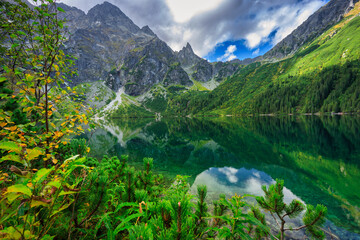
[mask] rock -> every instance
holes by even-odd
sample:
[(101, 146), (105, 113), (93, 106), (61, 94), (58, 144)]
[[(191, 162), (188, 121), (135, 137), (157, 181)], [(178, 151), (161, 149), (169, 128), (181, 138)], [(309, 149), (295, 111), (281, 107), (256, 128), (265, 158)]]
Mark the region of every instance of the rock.
[(329, 27), (333, 25), (342, 19), (343, 15), (347, 13), (355, 3), (360, 0), (332, 0), (317, 11), (312, 15), (289, 35), (280, 42), (273, 48), (262, 57), (261, 56), (260, 60), (265, 60), (280, 59), (285, 57), (296, 52), (301, 46), (307, 42), (312, 40), (319, 36)]
[(60, 3), (56, 5), (64, 9), (67, 13), (60, 13), (60, 18), (67, 20), (68, 40), (65, 44), (65, 52), (76, 57), (75, 66), (79, 76), (72, 78), (72, 85), (90, 82), (104, 81), (109, 88), (116, 92), (123, 86), (126, 94), (137, 96), (145, 93), (157, 84), (162, 84), (166, 87), (172, 85), (182, 85), (188, 87), (193, 84), (190, 78), (202, 82), (207, 82), (215, 77), (218, 81), (236, 72), (236, 64), (216, 65), (217, 67), (196, 55), (189, 43), (179, 52), (174, 52), (166, 43), (159, 39), (153, 31), (147, 25), (140, 29), (117, 7), (107, 2), (95, 6), (86, 14), (79, 9)]
[(192, 48), (188, 42), (185, 48), (184, 46), (183, 49), (176, 53), (177, 58), (181, 65), (186, 68), (186, 67), (190, 67), (193, 66), (202, 60), (202, 58), (201, 58), (194, 53)]
[(192, 86), (193, 84), (194, 83), (190, 80), (188, 75), (180, 65), (179, 63), (176, 63), (172, 65), (166, 74), (164, 79), (163, 84), (165, 87), (175, 84), (186, 86)]
[(202, 58), (199, 62), (192, 67), (193, 72), (191, 76), (192, 76), (194, 80), (202, 82), (205, 82), (210, 81), (213, 75), (213, 69), (211, 64), (207, 61), (203, 59)]

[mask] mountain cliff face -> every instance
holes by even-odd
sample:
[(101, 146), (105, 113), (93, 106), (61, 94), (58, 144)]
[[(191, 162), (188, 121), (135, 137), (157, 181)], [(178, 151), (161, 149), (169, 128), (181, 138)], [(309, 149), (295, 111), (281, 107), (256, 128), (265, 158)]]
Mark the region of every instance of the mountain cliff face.
[[(346, 88), (359, 83), (357, 77), (353, 79), (344, 76), (358, 76), (352, 69), (357, 63), (354, 57), (359, 56), (357, 39), (350, 34), (356, 35), (358, 20), (356, 11), (352, 11), (353, 7), (359, 8), (358, 0), (331, 0), (264, 56), (252, 59), (210, 63), (196, 55), (188, 43), (180, 52), (174, 52), (168, 45), (157, 37), (148, 26), (139, 29), (121, 10), (107, 2), (96, 6), (86, 14), (78, 9), (62, 6), (67, 12), (69, 39), (66, 45), (67, 51), (78, 58), (76, 62), (79, 75), (73, 82), (78, 83), (101, 81), (118, 94), (115, 100), (121, 99), (128, 112), (135, 112), (134, 107), (140, 111), (164, 112), (170, 114), (178, 113), (195, 114), (201, 113), (220, 114), (253, 113), (334, 111), (338, 109), (346, 111), (359, 109), (357, 104), (348, 106), (346, 101), (338, 101), (338, 96), (358, 96), (350, 90), (358, 87)], [(127, 114), (115, 105), (114, 116)], [(186, 91), (189, 90), (211, 90), (215, 88), (213, 92)], [(339, 79), (325, 77), (330, 73), (335, 75)], [(337, 81), (344, 83), (346, 87), (337, 86)], [(224, 78), (228, 80), (215, 89)], [(131, 98), (121, 93), (140, 97)], [(352, 18), (345, 15), (351, 10)], [(275, 62), (287, 56), (287, 60)], [(346, 63), (350, 70), (342, 67)], [(340, 20), (341, 26), (335, 26)], [(328, 86), (334, 86), (332, 91)], [(320, 99), (317, 103), (314, 99)]]
[(359, 0), (332, 0), (325, 5), (312, 15), (303, 23), (289, 35), (280, 42), (273, 48), (263, 56), (259, 59), (262, 60), (281, 59), (287, 56), (296, 52), (301, 46), (310, 41), (321, 35), (324, 31), (333, 25), (341, 20), (346, 13), (350, 11)]
[(65, 47), (67, 52), (77, 57), (76, 66), (79, 76), (72, 80), (74, 85), (86, 82), (105, 81), (106, 85), (114, 91), (124, 88), (125, 93), (134, 96), (138, 96), (144, 94), (157, 84), (161, 84), (166, 87), (172, 85), (182, 85), (190, 88), (193, 84), (193, 80), (201, 82), (207, 82), (214, 78), (219, 80), (234, 73), (240, 64), (232, 63), (230, 68), (226, 65), (221, 74), (218, 74), (222, 68), (217, 67), (196, 55), (189, 44), (180, 51), (175, 52), (164, 42), (158, 38), (147, 25), (140, 29), (117, 7), (107, 2), (94, 6), (87, 14), (80, 10), (61, 4), (59, 5), (67, 12), (60, 15), (67, 19), (68, 39)]

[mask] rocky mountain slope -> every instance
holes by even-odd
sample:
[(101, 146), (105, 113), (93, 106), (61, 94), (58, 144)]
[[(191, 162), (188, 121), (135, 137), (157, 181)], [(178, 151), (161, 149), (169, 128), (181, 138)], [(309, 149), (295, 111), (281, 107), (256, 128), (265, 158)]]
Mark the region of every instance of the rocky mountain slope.
[(194, 81), (205, 83), (214, 79), (218, 81), (233, 74), (239, 67), (240, 63), (210, 63), (196, 55), (189, 44), (180, 51), (175, 52), (164, 42), (157, 37), (148, 26), (141, 28), (137, 26), (117, 7), (107, 2), (94, 6), (87, 14), (78, 9), (61, 4), (60, 5), (67, 13), (62, 13), (61, 17), (67, 19), (68, 40), (65, 47), (67, 52), (77, 57), (76, 66), (79, 76), (72, 80), (74, 85), (89, 82), (104, 81), (108, 87), (117, 92), (120, 88), (124, 88), (125, 93), (132, 96), (138, 96), (144, 94), (158, 84), (168, 87), (172, 85), (179, 85), (189, 88), (194, 85)]
[(327, 29), (341, 20), (345, 14), (352, 10), (354, 6), (359, 0), (332, 0), (325, 5), (313, 14), (303, 23), (290, 34), (264, 55), (256, 60), (268, 60), (281, 59), (291, 54), (293, 54), (303, 45), (313, 40), (319, 36)]
[[(76, 63), (80, 77), (73, 80), (75, 84), (99, 81), (118, 94), (101, 115), (121, 116), (128, 115), (135, 116), (142, 115), (150, 116), (156, 112), (170, 115), (207, 114), (280, 113), (298, 112), (357, 111), (360, 106), (357, 95), (358, 73), (356, 68), (360, 54), (358, 48), (358, 16), (359, 4), (358, 0), (331, 0), (264, 56), (251, 60), (210, 63), (196, 55), (188, 43), (179, 53), (174, 51), (154, 34), (149, 27), (138, 28), (118, 7), (106, 2), (96, 6), (86, 14), (75, 8), (61, 6), (67, 11), (65, 16), (68, 20), (69, 41), (65, 44), (67, 51), (78, 57)], [(104, 102), (108, 103), (111, 99), (107, 98)], [(335, 77), (329, 78), (329, 74)]]
[[(253, 63), (241, 69), (232, 77), (211, 92), (188, 92), (174, 98), (168, 103), (167, 114), (184, 115), (227, 115), (256, 114), (320, 113), (333, 112), (360, 112), (360, 47), (360, 2), (357, 2), (348, 12), (339, 18), (343, 19), (319, 34), (317, 38), (301, 46), (291, 45), (291, 49), (299, 49), (296, 53), (289, 57), (280, 61), (273, 62)], [(337, 0), (331, 0), (327, 6), (343, 5)], [(330, 9), (328, 13), (322, 15), (332, 14), (337, 9)], [(309, 22), (305, 22), (299, 29), (304, 28)]]

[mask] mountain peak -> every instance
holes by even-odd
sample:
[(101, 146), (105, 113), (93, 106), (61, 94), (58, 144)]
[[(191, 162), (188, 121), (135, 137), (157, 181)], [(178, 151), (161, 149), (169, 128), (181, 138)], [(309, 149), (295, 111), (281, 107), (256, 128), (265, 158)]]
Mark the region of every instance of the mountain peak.
[(101, 4), (98, 4), (89, 10), (88, 15), (90, 16), (94, 16), (99, 15), (104, 16), (123, 17), (127, 18), (127, 16), (116, 6), (106, 1)]
[(141, 31), (147, 34), (152, 36), (156, 36), (156, 34), (152, 31), (148, 25), (147, 25), (143, 27), (142, 26)]
[(101, 24), (105, 24), (111, 26), (124, 26), (129, 30), (132, 32), (136, 32), (140, 30), (139, 27), (134, 24), (132, 20), (128, 17), (116, 6), (106, 1), (101, 4), (97, 4), (97, 5), (90, 9), (87, 15), (89, 19), (97, 25)]
[(189, 43), (188, 41), (185, 47), (184, 46), (182, 50), (192, 52), (193, 54), (193, 50), (190, 44)]
[(190, 44), (188, 42), (185, 47), (184, 47), (177, 53), (177, 57), (181, 64), (182, 65), (186, 67), (187, 66), (193, 65), (201, 60), (201, 58), (195, 54)]

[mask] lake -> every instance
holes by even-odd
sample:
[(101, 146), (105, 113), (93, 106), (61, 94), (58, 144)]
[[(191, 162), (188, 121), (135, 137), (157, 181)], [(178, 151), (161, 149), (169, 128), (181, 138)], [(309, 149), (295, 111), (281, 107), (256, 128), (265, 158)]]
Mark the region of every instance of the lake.
[(216, 199), (221, 192), (229, 195), (246, 193), (256, 195), (262, 195), (261, 185), (268, 185), (274, 183), (276, 178), (285, 179), (285, 200), (289, 202), (295, 198), (312, 205), (319, 203), (326, 205), (328, 209), (328, 221), (325, 228), (343, 239), (360, 239), (360, 179), (360, 116), (294, 116), (272, 117), (217, 118), (164, 118), (158, 121), (151, 119), (115, 119), (101, 123), (101, 127), (85, 136), (90, 142), (91, 156), (101, 159), (102, 155), (115, 156), (126, 154), (134, 165), (140, 165), (144, 157), (154, 157), (154, 169), (166, 176), (188, 175), (193, 190), (198, 183), (208, 185), (209, 199)]

